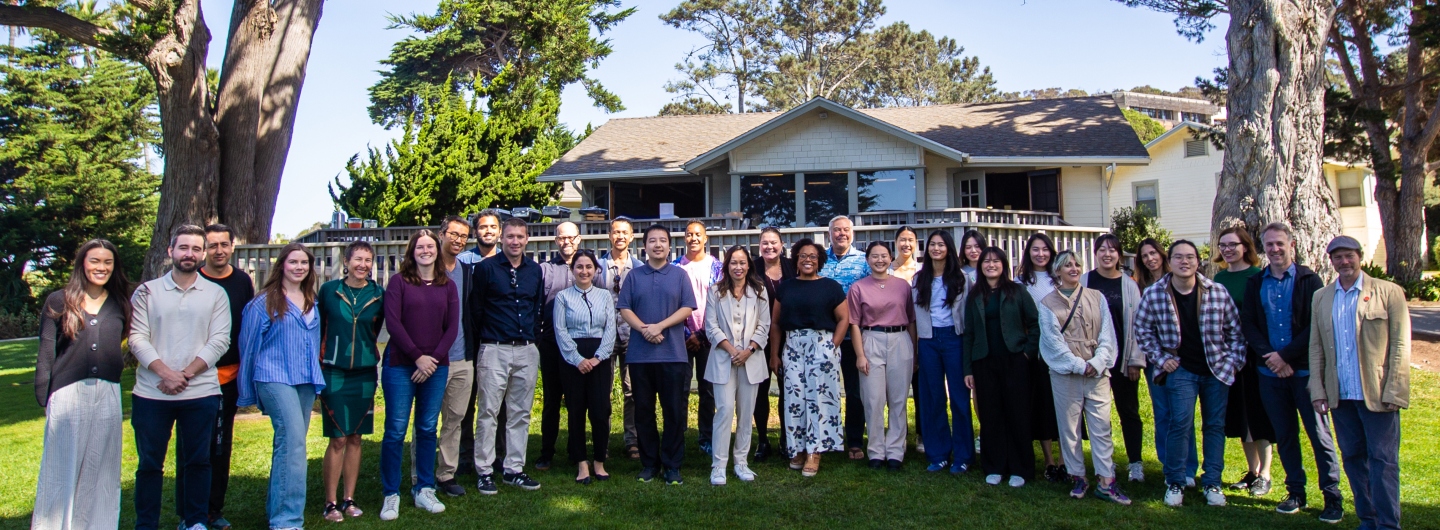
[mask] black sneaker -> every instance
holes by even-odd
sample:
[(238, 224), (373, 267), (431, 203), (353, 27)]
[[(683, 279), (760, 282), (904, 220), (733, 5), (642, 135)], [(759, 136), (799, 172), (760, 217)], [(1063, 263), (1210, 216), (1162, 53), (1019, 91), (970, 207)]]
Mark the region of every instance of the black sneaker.
[(1060, 482), (1068, 478), (1068, 472), (1060, 466), (1047, 466), (1043, 476), (1050, 482)]
[(1252, 495), (1258, 497), (1264, 497), (1272, 490), (1272, 483), (1271, 479), (1260, 477), (1256, 477), (1251, 483), (1249, 490)]
[(889, 459), (886, 464), (888, 470), (893, 471), (898, 471), (902, 470), (903, 464), (902, 460), (893, 459)]
[(772, 452), (770, 444), (767, 442), (761, 442), (758, 446), (753, 455), (753, 460), (757, 462), (764, 462)]
[(1258, 477), (1253, 472), (1247, 472), (1241, 479), (1230, 486), (1230, 489), (1235, 490), (1250, 490), (1252, 482)]
[(445, 481), (440, 481), (437, 485), (439, 490), (449, 496), (454, 497), (463, 497), (466, 493), (464, 488), (458, 484), (456, 480), (452, 479)]
[(1284, 514), (1294, 514), (1305, 508), (1307, 503), (1304, 498), (1298, 497), (1292, 494), (1288, 494), (1276, 508), (1276, 512)]
[(496, 485), (493, 480), (493, 474), (479, 475), (477, 486), (478, 492), (485, 495), (495, 495), (498, 491)]
[(872, 469), (880, 469), (885, 466), (885, 462), (880, 459), (870, 459), (868, 463), (868, 467)]
[(664, 471), (664, 482), (668, 485), (679, 485), (683, 484), (683, 479), (678, 469), (668, 469)]
[(1319, 521), (1330, 524), (1335, 524), (1340, 522), (1344, 515), (1343, 504), (1339, 498), (1326, 498), (1323, 510), (1319, 517)]
[(535, 464), (535, 469), (540, 471), (544, 471), (549, 470), (552, 466), (552, 461), (549, 459), (540, 459)]
[(505, 473), (503, 476), (503, 481), (508, 484), (519, 487), (528, 491), (532, 491), (540, 489), (541, 485), (522, 472), (516, 473)]
[(642, 483), (646, 483), (650, 482), (655, 479), (656, 473), (656, 469), (652, 468), (643, 468), (640, 472), (637, 477), (638, 481)]

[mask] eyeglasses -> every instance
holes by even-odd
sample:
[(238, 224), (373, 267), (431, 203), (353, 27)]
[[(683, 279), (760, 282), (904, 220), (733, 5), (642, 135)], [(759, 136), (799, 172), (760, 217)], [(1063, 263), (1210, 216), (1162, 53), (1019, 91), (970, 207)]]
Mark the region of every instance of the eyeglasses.
[(1198, 257), (1196, 255), (1184, 254), (1171, 254), (1171, 260), (1179, 262), (1187, 262), (1198, 261)]
[(455, 240), (465, 240), (469, 238), (469, 233), (461, 233), (453, 231), (448, 231), (444, 233), (448, 238)]
[(575, 240), (579, 238), (579, 236), (562, 236), (558, 235), (554, 238), (556, 242), (567, 242)]
[(518, 285), (517, 271), (512, 268), (509, 270), (510, 278), (510, 286), (515, 289)]
[(1222, 242), (1217, 244), (1217, 247), (1223, 250), (1226, 250), (1238, 248), (1242, 243), (1226, 243)]
[(818, 261), (819, 257), (815, 254), (802, 254), (797, 256), (796, 261)]

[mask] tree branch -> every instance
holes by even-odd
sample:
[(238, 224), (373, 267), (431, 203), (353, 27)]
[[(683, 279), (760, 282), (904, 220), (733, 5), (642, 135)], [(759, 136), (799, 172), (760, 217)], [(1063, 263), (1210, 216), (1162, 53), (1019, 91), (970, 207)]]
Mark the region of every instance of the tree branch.
[(46, 29), (84, 45), (119, 54), (119, 50), (113, 49), (101, 44), (101, 38), (110, 35), (111, 31), (77, 18), (55, 8), (27, 6), (0, 5), (0, 25)]

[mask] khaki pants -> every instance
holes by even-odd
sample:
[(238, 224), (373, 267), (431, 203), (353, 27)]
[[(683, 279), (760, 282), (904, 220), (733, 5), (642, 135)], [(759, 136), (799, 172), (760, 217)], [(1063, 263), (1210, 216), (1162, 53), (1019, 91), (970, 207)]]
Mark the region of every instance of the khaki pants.
[(472, 361), (462, 360), (450, 362), (447, 383), (442, 402), (439, 439), (439, 458), (436, 471), (436, 478), (440, 483), (454, 479), (459, 460), (461, 436), (463, 429), (463, 421), (469, 401), (474, 379), (474, 367)]
[(538, 372), (539, 354), (536, 345), (517, 346), (498, 344), (486, 344), (481, 348), (475, 372), (480, 388), (477, 399), (477, 411), (475, 466), (478, 474), (485, 475), (493, 473), (492, 465), (495, 459), (496, 418), (502, 401), (506, 408), (506, 424), (504, 429), (506, 453), (502, 472), (517, 473), (523, 470), (528, 439), (528, 434)]
[[(895, 332), (862, 331), (863, 348), (869, 367), (869, 374), (860, 374), (860, 385), (864, 406), (867, 435), (867, 457), (873, 460), (898, 460), (903, 461), (908, 429), (907, 404), (909, 396), (908, 391), (914, 368), (914, 348), (907, 331)], [(887, 405), (889, 413), (887, 428), (886, 413)]]
[(1112, 393), (1107, 377), (1086, 377), (1082, 375), (1063, 375), (1050, 372), (1050, 377), (1060, 439), (1059, 443), (1065, 465), (1069, 475), (1086, 477), (1080, 422), (1083, 416), (1090, 440), (1092, 461), (1095, 472), (1099, 477), (1114, 478), (1113, 447), (1111, 435), (1111, 413)]

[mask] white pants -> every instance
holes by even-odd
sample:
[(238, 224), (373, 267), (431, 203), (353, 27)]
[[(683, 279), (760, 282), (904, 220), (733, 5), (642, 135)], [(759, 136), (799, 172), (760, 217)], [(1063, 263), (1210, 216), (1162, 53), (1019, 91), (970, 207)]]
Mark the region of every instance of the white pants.
[(120, 508), (120, 479), (123, 418), (121, 411), (120, 384), (92, 378), (68, 385), (54, 392), (48, 400), (43, 451), (31, 526), (35, 529), (81, 529), (118, 527)]
[(750, 447), (752, 427), (752, 419), (755, 406), (758, 384), (750, 383), (744, 366), (732, 366), (728, 384), (713, 384), (716, 409), (712, 427), (712, 468), (724, 469), (727, 464), (731, 435), (732, 421), (739, 427), (735, 430), (734, 461), (736, 466), (747, 465), (747, 455)]
[(1082, 477), (1086, 476), (1080, 425), (1083, 416), (1090, 440), (1092, 461), (1096, 475), (1108, 478), (1114, 478), (1113, 447), (1111, 435), (1111, 413), (1112, 393), (1107, 377), (1086, 377), (1082, 375), (1062, 375), (1051, 372), (1050, 375), (1060, 439), (1059, 443), (1065, 465), (1069, 474)]
[(502, 400), (506, 407), (505, 446), (507, 451), (503, 463), (504, 473), (517, 473), (523, 470), (528, 440), (529, 428), (538, 372), (539, 354), (535, 344), (520, 346), (486, 344), (481, 347), (474, 374), (479, 385), (474, 455), (476, 472), (481, 475), (492, 474), (495, 455), (496, 420)]
[[(867, 455), (869, 459), (903, 461), (908, 430), (907, 404), (914, 367), (914, 349), (908, 331), (894, 332), (862, 331), (862, 342), (870, 374), (860, 374), (860, 387), (864, 405), (868, 440)], [(887, 405), (889, 416), (887, 425), (886, 418)]]

